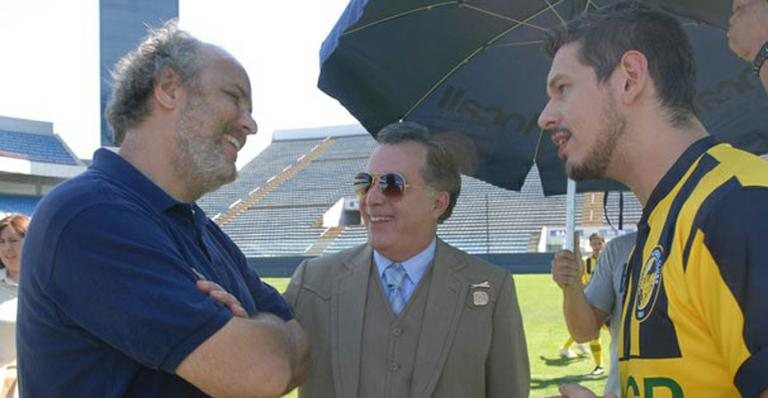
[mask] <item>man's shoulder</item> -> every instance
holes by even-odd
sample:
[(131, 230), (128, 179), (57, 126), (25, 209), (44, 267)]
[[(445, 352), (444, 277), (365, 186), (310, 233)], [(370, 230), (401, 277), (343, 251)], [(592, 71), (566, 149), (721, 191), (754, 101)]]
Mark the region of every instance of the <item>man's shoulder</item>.
[(367, 265), (370, 265), (370, 253), (367, 257), (368, 261), (362, 260), (371, 249), (366, 245), (362, 245), (342, 251), (304, 260), (291, 278), (290, 284), (286, 292), (286, 296), (290, 299), (298, 295), (296, 288), (301, 287), (301, 289), (311, 291), (320, 296), (326, 299), (330, 297), (331, 286), (334, 280), (355, 270), (360, 270)]
[(104, 176), (92, 169), (88, 170), (58, 185), (50, 192), (44, 196), (36, 209), (35, 217), (45, 214), (71, 214), (95, 205), (115, 203), (117, 198), (122, 196), (119, 187), (112, 183)]
[(718, 145), (711, 148), (707, 153), (714, 157), (721, 166), (726, 168), (736, 175), (753, 177), (759, 180), (764, 184), (768, 179), (768, 160), (747, 151), (727, 145)]
[(306, 272), (325, 274), (333, 275), (334, 271), (338, 271), (340, 268), (344, 268), (348, 266), (356, 266), (362, 263), (370, 263), (370, 255), (366, 256), (366, 252), (371, 250), (367, 244), (362, 244), (339, 252), (328, 254), (306, 260), (305, 266)]
[[(625, 257), (634, 245), (637, 237), (637, 232), (631, 232), (614, 238), (607, 243), (604, 250), (605, 256), (610, 257), (618, 255), (621, 257)], [(600, 257), (603, 257), (602, 252)]]
[(498, 280), (507, 277), (510, 272), (477, 256), (468, 253), (441, 240), (438, 240), (438, 251), (442, 251), (438, 258), (450, 259), (462, 267), (459, 267), (460, 272), (471, 277), (471, 279), (485, 278), (486, 279), (490, 278)]

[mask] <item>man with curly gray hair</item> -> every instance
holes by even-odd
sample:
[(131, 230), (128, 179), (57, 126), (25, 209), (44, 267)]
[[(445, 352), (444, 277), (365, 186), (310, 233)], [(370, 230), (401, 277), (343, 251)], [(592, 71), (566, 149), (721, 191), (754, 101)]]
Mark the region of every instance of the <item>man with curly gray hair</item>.
[(239, 396), (278, 397), (302, 381), (307, 364), (308, 344), (290, 308), (276, 290), (261, 281), (238, 248), (194, 202), (203, 195), (236, 178), (235, 160), (247, 137), (258, 129), (251, 115), (251, 86), (245, 69), (225, 50), (197, 40), (171, 22), (156, 30), (118, 63), (114, 73), (114, 96), (106, 111), (120, 151), (98, 150), (88, 171), (59, 185), (40, 202), (30, 227), (22, 260), (29, 269), (21, 280), (18, 325), (18, 352), (21, 396), (138, 396), (142, 397)]

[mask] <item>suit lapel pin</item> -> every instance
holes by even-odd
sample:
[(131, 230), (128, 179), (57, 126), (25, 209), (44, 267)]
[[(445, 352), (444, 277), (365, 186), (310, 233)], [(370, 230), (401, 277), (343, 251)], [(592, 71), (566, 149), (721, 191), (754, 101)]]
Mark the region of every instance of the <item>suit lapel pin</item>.
[(473, 304), (476, 306), (484, 306), (488, 304), (489, 300), (489, 295), (485, 290), (481, 290), (481, 288), (490, 288), (490, 284), (488, 281), (484, 281), (484, 282), (476, 284), (471, 284), (470, 287), (474, 291), (472, 292), (473, 300)]

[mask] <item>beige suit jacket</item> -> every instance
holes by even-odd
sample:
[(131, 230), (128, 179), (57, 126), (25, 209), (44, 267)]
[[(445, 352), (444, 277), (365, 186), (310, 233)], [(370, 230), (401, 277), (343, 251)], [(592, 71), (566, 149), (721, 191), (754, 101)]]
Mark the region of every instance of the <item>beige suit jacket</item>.
[[(467, 398), (482, 397), (497, 398), (528, 397), (530, 378), (528, 357), (522, 321), (512, 277), (508, 272), (450, 246), (438, 239), (429, 292), (414, 368), (410, 397)], [(363, 315), (372, 258), (372, 248), (366, 244), (342, 252), (304, 261), (295, 271), (285, 295), (310, 339), (312, 362), (309, 379), (299, 391), (302, 398), (357, 398), (360, 364), (369, 358), (361, 358)]]

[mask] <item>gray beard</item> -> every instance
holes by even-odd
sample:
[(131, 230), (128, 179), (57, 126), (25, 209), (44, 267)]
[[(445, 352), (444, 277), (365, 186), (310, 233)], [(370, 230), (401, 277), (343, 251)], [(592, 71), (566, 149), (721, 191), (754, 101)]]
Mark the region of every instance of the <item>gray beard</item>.
[(199, 197), (206, 193), (216, 190), (221, 186), (235, 180), (237, 173), (235, 166), (226, 156), (218, 142), (204, 139), (194, 136), (192, 124), (196, 121), (184, 116), (177, 131), (177, 140), (180, 150), (175, 162), (177, 167), (190, 190), (195, 192), (195, 196)]

